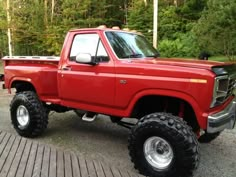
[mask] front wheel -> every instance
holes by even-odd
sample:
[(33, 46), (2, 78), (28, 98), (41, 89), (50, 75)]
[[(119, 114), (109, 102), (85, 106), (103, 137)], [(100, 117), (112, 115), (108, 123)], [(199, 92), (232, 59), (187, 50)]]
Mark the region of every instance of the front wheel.
[(48, 123), (48, 114), (46, 109), (43, 105), (41, 101), (40, 101), (35, 93), (31, 91), (23, 91), (25, 92), (20, 92), (16, 94), (11, 102), (10, 106), (10, 110), (12, 123), (15, 129), (21, 136), (30, 137), (34, 137), (39, 135), (43, 133), (43, 132), (46, 128)]
[(141, 174), (148, 176), (171, 177), (188, 177), (193, 175), (193, 171), (197, 168), (199, 160), (199, 146), (196, 135), (192, 131), (190, 127), (180, 118), (166, 113), (153, 113), (142, 118), (132, 130), (129, 139), (129, 148), (131, 159), (135, 166), (135, 168), (139, 170)]

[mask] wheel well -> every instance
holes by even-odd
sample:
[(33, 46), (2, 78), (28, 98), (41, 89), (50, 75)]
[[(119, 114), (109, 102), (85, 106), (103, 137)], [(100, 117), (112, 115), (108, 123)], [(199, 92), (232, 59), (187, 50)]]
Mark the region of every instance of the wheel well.
[(131, 117), (134, 117), (139, 119), (148, 114), (156, 112), (165, 112), (170, 113), (176, 116), (178, 116), (182, 118), (192, 127), (194, 131), (198, 131), (199, 127), (197, 119), (195, 115), (195, 113), (191, 105), (187, 102), (181, 99), (173, 97), (164, 96), (160, 96), (150, 95), (151, 96), (146, 96), (139, 99), (137, 103), (136, 103), (132, 112)]
[(15, 81), (13, 82), (11, 87), (13, 88), (17, 88), (16, 89), (17, 94), (18, 92), (27, 91), (32, 91), (36, 92), (36, 90), (32, 84), (28, 82), (24, 81)]

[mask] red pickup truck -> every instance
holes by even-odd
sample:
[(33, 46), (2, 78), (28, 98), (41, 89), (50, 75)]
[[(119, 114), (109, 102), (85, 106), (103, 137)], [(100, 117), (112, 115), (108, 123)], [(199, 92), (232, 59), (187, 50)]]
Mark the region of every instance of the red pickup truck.
[[(216, 138), (225, 128), (232, 129), (235, 123), (236, 105), (233, 92), (235, 87), (236, 72), (236, 65), (227, 63), (203, 61), (186, 59), (170, 59), (158, 57), (158, 53), (141, 34), (107, 28), (103, 29), (95, 28), (91, 29), (81, 29), (68, 31), (60, 57), (4, 57), (4, 87), (11, 92), (11, 88), (16, 88), (16, 93), (10, 105), (11, 120), (14, 127), (20, 135), (28, 137), (38, 136), (46, 129), (48, 121), (48, 112), (53, 111), (62, 112), (74, 110), (86, 121), (93, 121), (98, 114), (110, 115), (112, 122), (132, 129), (128, 140), (128, 146), (132, 162), (141, 173), (148, 176), (177, 177), (191, 176), (198, 165), (199, 159), (199, 146), (198, 141), (208, 142)], [(136, 118), (137, 122), (132, 124), (126, 118)]]

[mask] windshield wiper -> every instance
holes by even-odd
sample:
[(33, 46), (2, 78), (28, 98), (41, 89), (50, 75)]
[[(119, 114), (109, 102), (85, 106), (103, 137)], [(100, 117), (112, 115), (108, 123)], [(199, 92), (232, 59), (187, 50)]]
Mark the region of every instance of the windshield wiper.
[(138, 58), (143, 57), (143, 54), (132, 54), (128, 55), (122, 57), (124, 58)]
[(158, 54), (152, 55), (147, 56), (147, 57), (151, 57), (156, 58), (160, 56), (159, 52)]

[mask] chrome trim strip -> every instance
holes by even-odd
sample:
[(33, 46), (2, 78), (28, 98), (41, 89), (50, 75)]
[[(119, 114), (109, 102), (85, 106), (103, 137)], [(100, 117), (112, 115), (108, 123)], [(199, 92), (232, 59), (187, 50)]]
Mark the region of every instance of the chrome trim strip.
[(44, 60), (47, 61), (59, 61), (60, 59), (60, 57), (48, 56), (6, 56), (1, 59), (3, 60), (31, 60), (35, 61), (33, 60), (38, 61)]

